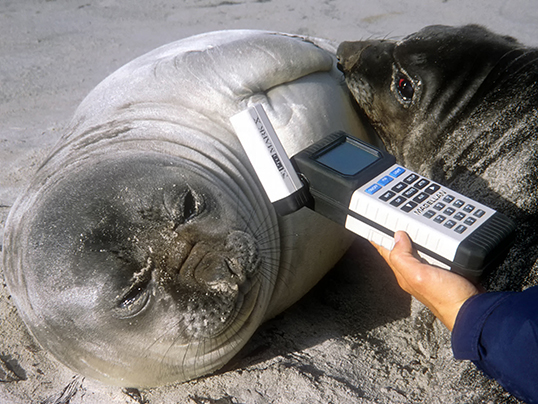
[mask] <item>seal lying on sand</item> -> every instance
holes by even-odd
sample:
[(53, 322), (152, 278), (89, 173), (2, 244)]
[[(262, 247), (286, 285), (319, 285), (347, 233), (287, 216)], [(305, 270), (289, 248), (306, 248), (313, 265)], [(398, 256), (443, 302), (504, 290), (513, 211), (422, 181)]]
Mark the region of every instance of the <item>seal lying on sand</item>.
[(350, 103), (330, 45), (322, 41), (258, 31), (224, 31), (197, 36), (166, 45), (127, 64), (98, 85), (79, 106), (70, 127), (11, 210), (6, 226), (4, 249), (5, 274), (9, 289), (24, 321), (39, 342), (65, 364), (84, 375), (127, 387), (152, 386), (199, 377), (221, 367), (243, 346), (262, 321), (272, 317), (299, 299), (335, 264), (351, 241), (349, 233), (306, 209), (286, 218), (277, 218), (246, 158), (229, 122), (230, 117), (253, 103), (262, 102), (290, 155), (335, 130), (345, 130), (365, 139), (364, 131)]
[(347, 84), (362, 109), (390, 152), (405, 166), (453, 188), (505, 213), (520, 223), (516, 242), (505, 262), (490, 280), (490, 287), (515, 289), (538, 282), (538, 277), (535, 263), (538, 257), (538, 177), (536, 170), (538, 161), (538, 50), (525, 47), (512, 38), (495, 34), (481, 27), (472, 25), (462, 27), (430, 26), (400, 41), (374, 40), (342, 43), (338, 50), (339, 66), (345, 74)]

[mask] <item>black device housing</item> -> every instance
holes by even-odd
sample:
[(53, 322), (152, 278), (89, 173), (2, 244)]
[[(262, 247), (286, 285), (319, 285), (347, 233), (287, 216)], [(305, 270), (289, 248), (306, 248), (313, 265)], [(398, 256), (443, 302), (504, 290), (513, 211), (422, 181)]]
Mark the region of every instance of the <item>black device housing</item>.
[[(317, 212), (344, 226), (349, 210), (349, 205), (353, 192), (380, 173), (395, 164), (395, 157), (384, 151), (374, 148), (343, 132), (339, 131), (328, 136), (295, 155), (291, 159), (297, 170), (306, 180), (306, 184), (313, 198), (313, 209)], [(346, 175), (327, 166), (324, 175), (319, 175), (319, 164), (317, 157), (346, 141), (354, 142), (367, 149), (372, 153), (378, 154), (379, 158), (355, 175)], [(315, 177), (315, 181), (309, 181)]]
[[(293, 156), (291, 160), (306, 186), (313, 199), (302, 196), (303, 206), (307, 206), (326, 217), (344, 226), (348, 215), (353, 216), (374, 228), (392, 237), (394, 232), (369, 219), (354, 212), (349, 209), (352, 194), (359, 188), (396, 163), (395, 157), (388, 153), (372, 146), (343, 132), (339, 131), (328, 136)], [(477, 279), (483, 274), (484, 270), (501, 259), (513, 242), (514, 238), (515, 223), (503, 214), (496, 212), (460, 243), (453, 262), (419, 245), (414, 245), (418, 250), (450, 266), (453, 271), (472, 279)], [(370, 164), (354, 173), (347, 175), (328, 166), (321, 168), (317, 158), (345, 142), (351, 142), (373, 154), (377, 154), (378, 158)], [(294, 207), (300, 206), (295, 202)]]

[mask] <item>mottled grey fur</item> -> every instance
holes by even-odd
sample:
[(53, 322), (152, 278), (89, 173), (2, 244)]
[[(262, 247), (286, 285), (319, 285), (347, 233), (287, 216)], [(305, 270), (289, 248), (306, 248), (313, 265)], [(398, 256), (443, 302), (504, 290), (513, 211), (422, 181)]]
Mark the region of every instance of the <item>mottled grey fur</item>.
[[(516, 242), (503, 263), (494, 270), (485, 282), (490, 289), (509, 289), (516, 290), (538, 283), (537, 267), (538, 247), (537, 223), (538, 211), (538, 177), (536, 173), (538, 158), (538, 83), (538, 50), (526, 47), (511, 37), (501, 36), (475, 25), (459, 27), (430, 26), (399, 41), (377, 40), (342, 43), (337, 53), (348, 85), (373, 127), (382, 138), (388, 150), (395, 155), (401, 164), (478, 200), (506, 214), (518, 222)], [(403, 97), (398, 88), (401, 79), (414, 87), (412, 97)]]

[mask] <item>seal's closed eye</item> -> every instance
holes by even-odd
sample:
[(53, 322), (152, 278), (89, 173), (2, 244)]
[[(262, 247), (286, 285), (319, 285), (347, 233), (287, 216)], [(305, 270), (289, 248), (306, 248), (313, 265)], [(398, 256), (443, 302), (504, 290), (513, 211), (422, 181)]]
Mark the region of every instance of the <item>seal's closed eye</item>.
[(201, 201), (198, 201), (189, 188), (184, 196), (183, 211), (183, 221), (186, 222), (198, 215), (202, 209), (202, 205)]
[(184, 204), (184, 212), (183, 217), (184, 215), (185, 220), (188, 220), (192, 215), (196, 213), (196, 204), (193, 196), (189, 189), (185, 195)]
[(206, 209), (206, 205), (203, 193), (195, 190), (187, 185), (185, 190), (181, 191), (179, 195), (175, 192), (164, 192), (164, 206), (167, 216), (171, 222), (173, 227), (172, 231), (177, 231), (179, 227), (187, 223), (200, 216)]
[(151, 259), (148, 258), (147, 264), (140, 272), (133, 274), (132, 283), (125, 293), (119, 296), (115, 313), (119, 318), (129, 318), (137, 315), (147, 307), (151, 293), (150, 289), (152, 278), (152, 273), (153, 265)]
[(121, 318), (131, 317), (136, 315), (142, 311), (146, 306), (149, 300), (150, 294), (148, 288), (149, 282), (144, 284), (134, 285), (120, 300), (118, 304), (118, 308), (117, 313)]

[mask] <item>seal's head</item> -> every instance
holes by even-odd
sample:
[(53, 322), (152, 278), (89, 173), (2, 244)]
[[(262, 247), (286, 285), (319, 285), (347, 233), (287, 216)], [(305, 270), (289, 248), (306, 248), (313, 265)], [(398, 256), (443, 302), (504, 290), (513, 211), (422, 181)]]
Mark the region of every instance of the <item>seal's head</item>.
[(485, 79), (495, 66), (507, 55), (514, 55), (522, 47), (513, 38), (494, 34), (480, 26), (470, 25), (462, 27), (430, 26), (399, 41), (375, 40), (342, 43), (338, 48), (339, 67), (345, 74), (348, 86), (391, 153), (410, 168), (419, 171), (426, 155), (434, 150), (445, 134), (466, 116), (466, 109), (484, 94), (476, 93)]
[(15, 254), (23, 271), (19, 272), (18, 290), (13, 290), (24, 310), (25, 320), (39, 341), (63, 362), (83, 373), (108, 382), (131, 386), (147, 386), (192, 378), (222, 366), (248, 339), (263, 318), (277, 273), (278, 245), (277, 227), (261, 230), (259, 213), (249, 206), (243, 189), (225, 184), (215, 172), (185, 159), (149, 152), (102, 159), (93, 165), (71, 170), (68, 176), (51, 182), (33, 203), (32, 216), (23, 219), (25, 229), (17, 233), (16, 248), (25, 253)]
[(374, 40), (342, 43), (337, 52), (340, 68), (345, 74), (347, 85), (388, 149), (405, 166), (510, 216), (519, 223), (517, 240), (507, 259), (490, 278), (490, 284), (497, 288), (519, 288), (521, 284), (535, 284), (537, 278), (533, 273), (538, 255), (536, 233), (538, 177), (535, 172), (538, 161), (537, 137), (538, 123), (536, 116), (538, 93), (538, 49), (524, 46), (512, 38), (496, 34), (476, 25), (459, 27), (430, 26), (399, 41)]

